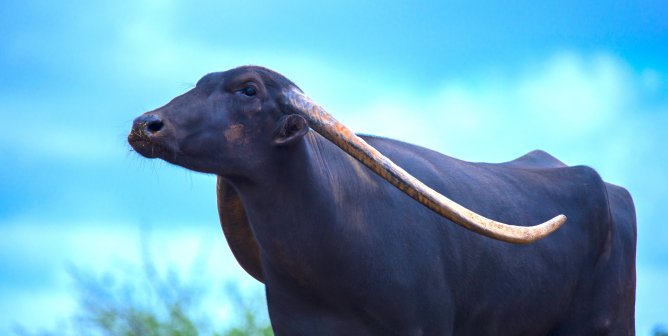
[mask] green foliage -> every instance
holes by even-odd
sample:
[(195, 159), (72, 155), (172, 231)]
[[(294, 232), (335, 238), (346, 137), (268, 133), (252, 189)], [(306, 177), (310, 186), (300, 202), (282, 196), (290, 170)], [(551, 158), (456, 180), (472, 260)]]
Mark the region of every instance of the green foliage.
[(253, 335), (268, 336), (272, 336), (273, 332), (270, 325), (266, 321), (268, 319), (257, 312), (262, 311), (266, 311), (266, 304), (264, 300), (252, 299), (242, 296), (240, 291), (236, 287), (235, 285), (230, 283), (228, 286), (227, 291), (228, 295), (234, 306), (240, 308), (235, 311), (239, 312), (241, 320), (237, 325), (226, 331), (223, 335), (228, 336), (248, 336)]
[(143, 266), (117, 267), (116, 271), (109, 271), (100, 275), (74, 267), (69, 267), (69, 272), (74, 282), (77, 293), (77, 309), (73, 316), (59, 326), (57, 330), (31, 333), (22, 328), (17, 328), (16, 333), (23, 336), (34, 335), (129, 336), (192, 336), (201, 335), (224, 336), (238, 336), (273, 335), (266, 312), (266, 304), (262, 295), (244, 296), (239, 288), (231, 283), (226, 286), (225, 295), (220, 305), (231, 304), (233, 315), (224, 327), (213, 323), (212, 313), (206, 313), (204, 298), (212, 292), (213, 279), (205, 279), (200, 272), (190, 279), (184, 282), (175, 271), (159, 272), (143, 243)]

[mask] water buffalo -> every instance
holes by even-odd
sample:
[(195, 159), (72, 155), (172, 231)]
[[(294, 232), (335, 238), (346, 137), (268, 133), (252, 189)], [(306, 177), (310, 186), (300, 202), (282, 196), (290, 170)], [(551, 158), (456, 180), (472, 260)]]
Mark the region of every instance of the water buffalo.
[(633, 202), (627, 190), (604, 182), (594, 170), (585, 166), (569, 167), (543, 151), (534, 151), (515, 160), (498, 164), (464, 162), (428, 149), (385, 138), (355, 135), (302, 93), (296, 85), (278, 73), (262, 67), (246, 66), (204, 76), (195, 87), (162, 107), (137, 117), (127, 139), (136, 151), (147, 158), (159, 158), (191, 170), (218, 175), (218, 204), (223, 230), (234, 255), (247, 272), (265, 284), (272, 327), (277, 335), (628, 335), (634, 333), (636, 221)]

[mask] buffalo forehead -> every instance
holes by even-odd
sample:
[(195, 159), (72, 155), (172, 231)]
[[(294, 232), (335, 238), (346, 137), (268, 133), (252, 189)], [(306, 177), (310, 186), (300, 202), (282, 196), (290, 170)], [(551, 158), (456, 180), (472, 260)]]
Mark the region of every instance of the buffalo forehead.
[(225, 73), (223, 72), (215, 72), (204, 75), (198, 82), (197, 81), (196, 87), (200, 87), (219, 83), (223, 78)]

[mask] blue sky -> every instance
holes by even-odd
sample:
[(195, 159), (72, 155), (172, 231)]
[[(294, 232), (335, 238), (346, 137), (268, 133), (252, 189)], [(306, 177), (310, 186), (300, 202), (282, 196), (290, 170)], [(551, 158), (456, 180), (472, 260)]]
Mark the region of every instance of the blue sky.
[[(668, 202), (668, 135), (668, 6), (650, 0), (615, 4), (601, 1), (517, 2), (511, 5), (493, 2), (395, 1), (278, 2), (182, 1), (9, 1), (4, 2), (0, 20), (0, 227), (0, 334), (5, 334), (16, 321), (33, 328), (52, 325), (73, 309), (72, 286), (64, 267), (71, 263), (102, 272), (115, 264), (137, 260), (141, 227), (151, 227), (152, 251), (166, 263), (175, 263), (184, 273), (203, 245), (211, 252), (207, 267), (213, 280), (235, 279), (252, 288), (258, 287), (235, 263), (220, 232), (215, 205), (214, 178), (138, 157), (124, 142), (133, 118), (190, 88), (203, 74), (246, 64), (261, 64), (283, 73), (354, 130), (401, 139), (467, 160), (495, 162), (511, 159), (538, 147), (548, 151), (569, 164), (587, 164), (597, 169), (606, 180), (629, 188), (636, 202), (639, 224), (637, 325), (639, 334), (646, 334), (658, 323), (668, 324), (668, 226), (665, 219)], [(212, 312), (224, 318), (226, 308), (212, 303)]]

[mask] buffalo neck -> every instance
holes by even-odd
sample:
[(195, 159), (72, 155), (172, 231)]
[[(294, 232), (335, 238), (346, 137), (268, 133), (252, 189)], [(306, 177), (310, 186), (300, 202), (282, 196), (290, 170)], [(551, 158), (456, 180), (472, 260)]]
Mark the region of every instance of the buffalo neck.
[(231, 181), (237, 189), (245, 207), (249, 221), (258, 242), (263, 258), (268, 258), (271, 264), (280, 264), (280, 269), (298, 268), (301, 262), (307, 262), (306, 257), (317, 258), (324, 245), (329, 245), (341, 238), (343, 224), (336, 212), (334, 189), (335, 183), (344, 183), (329, 166), (332, 160), (344, 160), (347, 154), (311, 130), (302, 141), (292, 147), (278, 150), (283, 152), (279, 153), (270, 165), (263, 170), (261, 177), (253, 180)]

